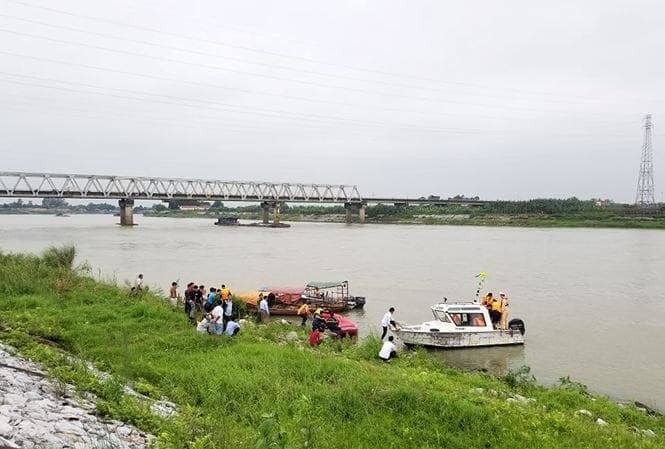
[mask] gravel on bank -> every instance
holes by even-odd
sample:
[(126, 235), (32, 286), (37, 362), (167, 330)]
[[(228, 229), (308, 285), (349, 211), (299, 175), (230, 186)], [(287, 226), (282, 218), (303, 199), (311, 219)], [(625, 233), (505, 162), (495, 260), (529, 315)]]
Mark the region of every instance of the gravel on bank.
[(48, 379), (40, 366), (16, 356), (10, 347), (0, 345), (0, 448), (40, 449), (44, 448), (101, 449), (146, 449), (153, 437), (132, 426), (118, 421), (102, 419), (95, 414), (94, 396), (87, 399), (75, 398), (73, 387)]

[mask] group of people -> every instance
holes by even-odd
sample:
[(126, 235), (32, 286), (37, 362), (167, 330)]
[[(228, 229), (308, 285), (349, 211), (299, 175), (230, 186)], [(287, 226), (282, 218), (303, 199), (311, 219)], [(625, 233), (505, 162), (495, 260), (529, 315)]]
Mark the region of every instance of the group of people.
[(308, 300), (298, 309), (298, 315), (301, 319), (301, 326), (305, 326), (308, 318), (311, 316), (312, 320), (312, 326), (308, 341), (311, 346), (318, 346), (322, 341), (327, 330), (334, 338), (342, 338), (344, 334), (333, 311), (325, 310), (319, 307), (312, 311)]
[(495, 297), (492, 292), (488, 292), (482, 299), (481, 304), (488, 309), (492, 323), (495, 329), (507, 329), (507, 324), (509, 301), (504, 291), (499, 292), (499, 297)]
[[(236, 336), (240, 331), (240, 324), (235, 316), (231, 291), (223, 284), (220, 288), (210, 287), (207, 291), (205, 285), (198, 285), (193, 282), (188, 283), (183, 293), (184, 298), (178, 293), (178, 283), (173, 281), (169, 291), (169, 301), (175, 308), (184, 303), (184, 310), (192, 323), (196, 325), (196, 332), (220, 335)], [(312, 325), (308, 340), (310, 346), (317, 346), (321, 344), (327, 331), (333, 338), (343, 338), (343, 333), (338, 320), (333, 312), (319, 307), (313, 310), (310, 306), (311, 302), (307, 301), (298, 308), (297, 314), (301, 319), (301, 326), (305, 326), (307, 322), (311, 317)], [(275, 302), (275, 298), (273, 292), (267, 295), (259, 294), (257, 308), (259, 321), (263, 323), (268, 322), (270, 315), (270, 304)], [(397, 356), (396, 347), (392, 334), (383, 344), (379, 353), (379, 358), (385, 362)], [(381, 340), (385, 338), (389, 328), (398, 328), (398, 323), (393, 319), (394, 307), (390, 307), (381, 320), (382, 333)], [(139, 275), (136, 286), (137, 290), (143, 287), (143, 275)], [(196, 321), (197, 314), (201, 314), (201, 319)]]
[[(190, 282), (184, 291), (184, 311), (192, 324), (195, 324), (198, 332), (220, 335), (224, 333), (231, 336), (236, 335), (240, 330), (240, 325), (236, 319), (231, 291), (223, 283), (221, 288), (211, 287), (207, 290), (205, 286)], [(172, 282), (169, 294), (169, 301), (174, 307), (178, 307), (183, 299), (178, 292), (178, 282)], [(200, 321), (195, 320), (198, 314), (202, 316)]]

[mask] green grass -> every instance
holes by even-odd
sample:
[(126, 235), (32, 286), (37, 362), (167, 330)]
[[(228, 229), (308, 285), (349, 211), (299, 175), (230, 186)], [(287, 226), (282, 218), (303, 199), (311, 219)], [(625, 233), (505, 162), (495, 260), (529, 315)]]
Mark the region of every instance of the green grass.
[[(491, 448), (661, 448), (665, 443), (665, 418), (646, 415), (633, 407), (621, 408), (607, 399), (590, 397), (581, 386), (565, 379), (560, 388), (537, 387), (524, 371), (501, 380), (482, 374), (463, 373), (442, 366), (423, 351), (406, 352), (388, 365), (375, 359), (380, 343), (371, 337), (356, 345), (350, 342), (332, 343), (313, 349), (300, 342), (286, 342), (285, 334), (296, 329), (302, 342), (306, 336), (299, 328), (272, 322), (269, 326), (247, 325), (236, 339), (196, 334), (184, 315), (153, 295), (130, 297), (125, 290), (90, 279), (46, 257), (0, 254), (0, 338), (16, 346), (24, 355), (44, 363), (51, 375), (98, 395), (100, 413), (131, 422), (157, 436), (157, 448)], [(153, 416), (145, 404), (121, 392), (125, 382), (151, 397), (166, 396), (181, 406), (179, 417), (168, 420)], [(100, 381), (81, 364), (64, 357), (70, 353), (113, 375), (110, 380)], [(505, 400), (516, 393), (535, 399), (535, 403), (519, 404)], [(657, 432), (652, 440), (630, 430), (632, 426)], [(576, 416), (574, 412), (582, 408), (592, 411), (594, 418)], [(594, 424), (595, 416), (610, 423), (605, 428)]]

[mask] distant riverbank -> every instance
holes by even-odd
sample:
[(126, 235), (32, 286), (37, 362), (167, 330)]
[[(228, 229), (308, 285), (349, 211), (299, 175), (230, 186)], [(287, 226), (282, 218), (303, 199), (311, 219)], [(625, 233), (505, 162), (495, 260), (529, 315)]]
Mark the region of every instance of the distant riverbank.
[[(659, 216), (631, 216), (610, 214), (584, 215), (564, 215), (558, 216), (542, 214), (481, 214), (461, 213), (459, 214), (424, 214), (406, 217), (380, 215), (367, 217), (366, 222), (377, 224), (465, 225), (478, 226), (540, 227), (544, 228), (549, 227), (566, 228), (570, 227), (583, 228), (624, 228), (647, 229), (665, 229), (665, 217)], [(261, 214), (250, 212), (235, 212), (229, 210), (221, 213), (181, 211), (144, 212), (144, 216), (171, 218), (201, 218), (215, 220), (221, 216), (233, 216), (243, 220), (261, 220)], [(280, 221), (298, 222), (345, 223), (345, 214), (335, 213), (320, 214), (290, 213), (280, 214)]]

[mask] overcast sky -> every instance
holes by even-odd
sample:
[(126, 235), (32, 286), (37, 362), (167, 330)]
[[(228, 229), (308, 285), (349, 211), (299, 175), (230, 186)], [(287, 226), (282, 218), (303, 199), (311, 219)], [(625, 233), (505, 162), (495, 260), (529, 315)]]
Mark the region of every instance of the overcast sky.
[(76, 0), (0, 0), (0, 170), (35, 171), (356, 184), (363, 195), (478, 195), (486, 199), (526, 199), (536, 197), (608, 197), (619, 201), (634, 202), (643, 135), (642, 116), (653, 113), (656, 199), (665, 202), (665, 24), (665, 2), (636, 0), (518, 1), (332, 1), (108, 0), (103, 2)]

